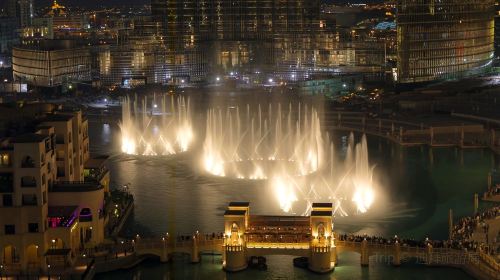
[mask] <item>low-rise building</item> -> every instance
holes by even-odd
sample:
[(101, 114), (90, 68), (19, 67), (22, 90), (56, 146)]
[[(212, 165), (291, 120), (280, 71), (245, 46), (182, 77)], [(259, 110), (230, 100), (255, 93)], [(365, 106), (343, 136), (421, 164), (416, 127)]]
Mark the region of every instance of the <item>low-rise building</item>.
[[(3, 264), (3, 273), (14, 274), (21, 272), (34, 272), (47, 271), (49, 265), (54, 269), (73, 266), (80, 251), (86, 248), (93, 248), (104, 241), (106, 218), (106, 198), (109, 194), (109, 173), (104, 164), (106, 157), (91, 159), (89, 155), (88, 122), (79, 110), (64, 110), (57, 106), (43, 104), (19, 105), (1, 104), (1, 110), (15, 115), (26, 124), (25, 128), (9, 129), (8, 125), (3, 126), (4, 133), (0, 140), (0, 258)], [(9, 122), (4, 117), (0, 122)]]

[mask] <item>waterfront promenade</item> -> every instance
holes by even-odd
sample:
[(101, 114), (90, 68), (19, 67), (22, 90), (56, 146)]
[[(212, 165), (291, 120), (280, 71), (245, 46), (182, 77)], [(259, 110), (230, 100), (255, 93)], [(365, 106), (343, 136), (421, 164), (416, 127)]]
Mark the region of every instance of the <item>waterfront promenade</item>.
[[(331, 249), (335, 254), (335, 262), (343, 262), (337, 255), (346, 252), (354, 252), (360, 255), (360, 264), (366, 266), (374, 262), (382, 262), (397, 265), (403, 265), (407, 262), (415, 262), (427, 266), (443, 266), (459, 268), (478, 279), (499, 279), (500, 271), (498, 247), (491, 247), (497, 244), (478, 239), (482, 222), (490, 223), (490, 230), (498, 232), (498, 228), (491, 225), (498, 223), (498, 208), (494, 207), (473, 217), (461, 218), (456, 224), (453, 230), (453, 237), (449, 240), (433, 240), (428, 238), (424, 240), (407, 239), (396, 236), (389, 238), (375, 236), (344, 234), (334, 233), (331, 239)], [(85, 251), (79, 260), (83, 269), (89, 274), (97, 273), (133, 267), (145, 259), (152, 257), (158, 258), (162, 262), (171, 261), (174, 254), (184, 254), (189, 256), (192, 263), (198, 263), (203, 254), (218, 254), (227, 256), (228, 250), (227, 243), (229, 239), (227, 233), (201, 233), (197, 232), (192, 234), (173, 236), (167, 234), (162, 237), (145, 238), (138, 236), (131, 240), (120, 240), (116, 244)], [(256, 229), (248, 231), (241, 244), (245, 244), (247, 256), (288, 255), (309, 257), (309, 252), (314, 244), (315, 236), (310, 235), (303, 240), (293, 240), (289, 239), (285, 242), (277, 236), (286, 236), (287, 229), (272, 227), (267, 230), (266, 236), (274, 234), (275, 238), (256, 241)], [(463, 228), (472, 228), (471, 232), (464, 232)]]

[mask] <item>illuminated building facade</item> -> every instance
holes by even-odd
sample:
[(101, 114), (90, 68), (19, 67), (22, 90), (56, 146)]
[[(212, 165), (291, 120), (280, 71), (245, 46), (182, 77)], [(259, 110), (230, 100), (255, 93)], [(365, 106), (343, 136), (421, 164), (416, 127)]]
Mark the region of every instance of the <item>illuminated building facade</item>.
[(192, 1), (186, 0), (151, 0), (152, 19), (160, 25), (162, 42), (166, 45), (168, 73), (174, 76), (186, 77), (192, 80), (205, 80), (209, 73), (265, 73), (284, 80), (295, 80), (304, 79), (317, 72), (333, 72), (335, 67), (346, 65), (338, 59), (346, 53), (352, 52), (352, 56), (356, 56), (356, 51), (339, 49), (338, 37), (335, 30), (335, 23), (322, 17), (319, 0), (243, 0), (233, 1), (211, 0)]
[(124, 86), (131, 86), (150, 83), (165, 84), (171, 77), (167, 70), (172, 66), (167, 63), (167, 54), (166, 47), (162, 44), (156, 25), (147, 17), (135, 19), (132, 29), (126, 29), (120, 30), (118, 37), (118, 43), (114, 45), (110, 45), (100, 46), (98, 52), (99, 76), (102, 85), (111, 85), (120, 84)]
[(24, 82), (37, 87), (53, 87), (62, 85), (67, 83), (89, 81), (91, 80), (91, 65), (92, 61), (89, 48), (75, 45), (73, 41), (65, 40), (40, 40), (36, 46), (26, 46), (14, 47), (12, 53), (12, 63), (14, 80)]
[(401, 83), (409, 83), (428, 82), (437, 80), (458, 78), (482, 72), (488, 69), (493, 57), (494, 25), (494, 0), (397, 0), (398, 64), (397, 80)]

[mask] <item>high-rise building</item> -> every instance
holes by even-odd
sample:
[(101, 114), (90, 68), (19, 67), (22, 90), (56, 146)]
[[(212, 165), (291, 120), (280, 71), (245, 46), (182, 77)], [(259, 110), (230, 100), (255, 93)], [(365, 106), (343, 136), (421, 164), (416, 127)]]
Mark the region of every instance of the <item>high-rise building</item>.
[(237, 0), (233, 1), (213, 0), (152, 0), (151, 9), (153, 18), (161, 27), (162, 38), (167, 50), (167, 72), (172, 72), (171, 76), (186, 76), (191, 79), (202, 79), (210, 72), (225, 72), (234, 70), (245, 72), (263, 72), (267, 69), (287, 69), (282, 72), (313, 71), (325, 62), (323, 66), (329, 67), (335, 63), (330, 55), (335, 38), (334, 25), (321, 18), (320, 0)]
[(34, 17), (34, 0), (6, 0), (3, 4), (3, 8), (6, 14), (10, 17), (17, 18), (20, 27), (25, 27), (30, 26)]
[(494, 38), (494, 0), (398, 0), (397, 5), (398, 59), (398, 83), (411, 83), (428, 82), (437, 80), (458, 78), (485, 71), (491, 64), (493, 58)]

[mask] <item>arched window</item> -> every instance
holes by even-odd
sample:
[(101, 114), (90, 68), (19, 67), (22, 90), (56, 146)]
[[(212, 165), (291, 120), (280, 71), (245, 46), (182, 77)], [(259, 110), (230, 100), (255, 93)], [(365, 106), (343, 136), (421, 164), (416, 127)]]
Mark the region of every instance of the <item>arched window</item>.
[(318, 237), (320, 238), (325, 236), (325, 228), (323, 223), (320, 223), (318, 226)]
[(231, 227), (231, 232), (238, 233), (238, 228), (239, 228), (237, 224), (238, 223), (233, 222), (232, 226)]

